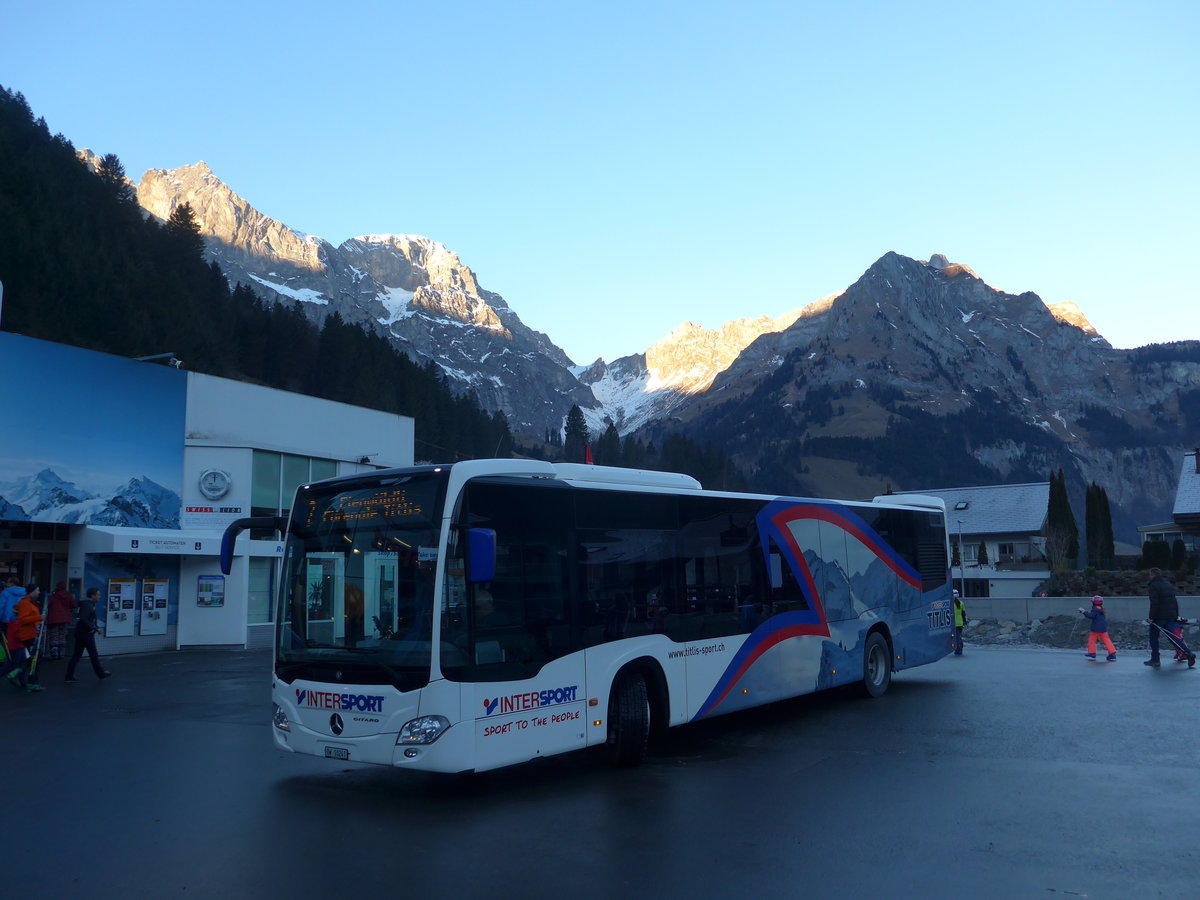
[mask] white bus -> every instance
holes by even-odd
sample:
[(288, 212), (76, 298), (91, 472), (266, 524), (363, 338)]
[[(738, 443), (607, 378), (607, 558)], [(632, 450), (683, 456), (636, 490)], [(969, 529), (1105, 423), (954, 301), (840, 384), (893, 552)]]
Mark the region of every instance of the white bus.
[(894, 671), (934, 662), (950, 650), (953, 626), (944, 507), (937, 498), (881, 498), (859, 503), (707, 491), (687, 475), (523, 460), (474, 460), (450, 465), (384, 470), (302, 485), (289, 517), (244, 519), (229, 526), (221, 554), (227, 571), (239, 530), (272, 527), (287, 534), (276, 612), (272, 733), (280, 749), (317, 756), (448, 773), (485, 770), (606, 743), (616, 764), (639, 763), (652, 731), (856, 681), (870, 697), (884, 694)]

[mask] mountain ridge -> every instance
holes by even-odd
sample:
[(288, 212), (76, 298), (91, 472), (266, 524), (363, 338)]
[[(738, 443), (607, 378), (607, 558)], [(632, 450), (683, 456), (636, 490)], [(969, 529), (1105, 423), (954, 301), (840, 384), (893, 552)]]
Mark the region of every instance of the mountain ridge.
[[(1032, 291), (1013, 295), (990, 286), (968, 266), (936, 253), (922, 262), (889, 250), (844, 290), (775, 316), (740, 317), (711, 330), (685, 321), (640, 354), (578, 367), (548, 336), (527, 329), (503, 297), (483, 289), (473, 271), (443, 244), (418, 235), (363, 235), (334, 247), (322, 239), (278, 228), (199, 165), (178, 170), (151, 170), (138, 185), (139, 203), (162, 219), (179, 203), (199, 201), (198, 217), (211, 255), (233, 280), (255, 284), (262, 295), (297, 303), (316, 319), (336, 311), (347, 321), (381, 333), (416, 360), (435, 362), (459, 391), (473, 391), (485, 408), (504, 412), (518, 433), (560, 433), (569, 406), (578, 405), (594, 435), (612, 423), (620, 433), (659, 441), (673, 428), (700, 442), (728, 435), (739, 463), (784, 491), (805, 488), (834, 497), (848, 484), (878, 492), (890, 480), (885, 466), (855, 457), (849, 441), (893, 441), (900, 426), (975, 429), (984, 410), (1014, 432), (994, 439), (974, 436), (944, 450), (961, 478), (977, 479), (1042, 478), (1054, 467), (1067, 468), (1077, 497), (1088, 479), (1117, 484), (1109, 497), (1126, 504), (1126, 538), (1134, 516), (1162, 514), (1174, 475), (1171, 455), (1182, 448), (1189, 421), (1160, 365), (1134, 371), (1132, 351), (1114, 350), (1074, 303), (1047, 305)], [(772, 403), (775, 421), (763, 433), (739, 423), (739, 404), (754, 406), (761, 418)], [(1132, 470), (1144, 468), (1157, 501), (1141, 502)], [(1152, 445), (1112, 437), (1122, 427), (1167, 439)], [(1196, 390), (1194, 369), (1184, 365), (1177, 388)], [(799, 442), (819, 442), (823, 455), (794, 452)], [(913, 490), (919, 467), (892, 479)], [(809, 460), (798, 465), (778, 464), (788, 454)], [(1088, 443), (1103, 434), (1105, 447)], [(847, 464), (859, 473), (847, 479)]]

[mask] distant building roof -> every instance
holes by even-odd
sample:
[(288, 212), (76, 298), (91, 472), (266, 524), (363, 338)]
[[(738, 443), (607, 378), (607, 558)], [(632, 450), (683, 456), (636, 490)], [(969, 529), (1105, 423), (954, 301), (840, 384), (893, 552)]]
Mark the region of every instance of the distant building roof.
[(1184, 454), (1172, 517), (1178, 525), (1200, 526), (1200, 448)]
[(1049, 496), (1049, 481), (1027, 484), (999, 485), (897, 492), (898, 496), (907, 493), (931, 495), (941, 498), (946, 503), (947, 529), (951, 534), (961, 533), (976, 535), (1017, 533), (1034, 534), (1042, 531), (1047, 515)]

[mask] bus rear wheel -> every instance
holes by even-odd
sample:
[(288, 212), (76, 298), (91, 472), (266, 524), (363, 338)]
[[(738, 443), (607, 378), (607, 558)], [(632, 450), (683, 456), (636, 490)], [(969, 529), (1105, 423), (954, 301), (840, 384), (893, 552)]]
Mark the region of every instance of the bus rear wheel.
[(874, 698), (883, 695), (889, 687), (892, 671), (889, 648), (886, 639), (878, 632), (873, 632), (868, 636), (864, 650), (862, 689), (866, 696)]
[(608, 744), (612, 761), (617, 766), (630, 767), (639, 765), (645, 755), (650, 728), (650, 713), (648, 695), (645, 679), (640, 673), (629, 673), (622, 676), (615, 682), (610, 696), (609, 713)]

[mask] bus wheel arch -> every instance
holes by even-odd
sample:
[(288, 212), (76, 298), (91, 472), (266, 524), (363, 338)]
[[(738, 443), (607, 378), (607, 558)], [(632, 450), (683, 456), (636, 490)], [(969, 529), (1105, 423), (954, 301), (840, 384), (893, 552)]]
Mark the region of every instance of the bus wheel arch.
[(613, 680), (609, 697), (607, 744), (612, 762), (617, 766), (628, 767), (637, 766), (644, 758), (651, 733), (657, 733), (666, 727), (666, 682), (662, 672), (654, 661), (648, 658), (633, 661), (620, 669)]
[(882, 697), (890, 685), (893, 669), (892, 660), (893, 654), (891, 638), (886, 628), (879, 626), (874, 628), (868, 633), (864, 644), (863, 663), (863, 675), (861, 683), (861, 689), (864, 695), (870, 698)]

